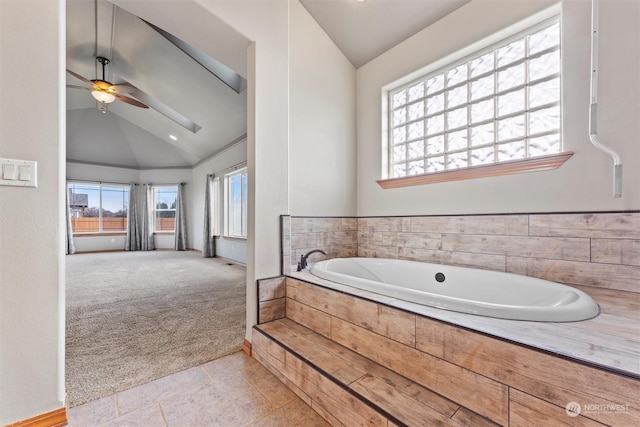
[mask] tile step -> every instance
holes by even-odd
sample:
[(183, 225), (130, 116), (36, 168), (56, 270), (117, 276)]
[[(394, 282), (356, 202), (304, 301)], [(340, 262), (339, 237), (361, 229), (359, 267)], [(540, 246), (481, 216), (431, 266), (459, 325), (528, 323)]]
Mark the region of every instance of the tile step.
[[(348, 398), (354, 397), (385, 419), (398, 426), (438, 425), (447, 426), (471, 425), (478, 426), (496, 426), (493, 422), (361, 355), (289, 319), (285, 318), (254, 326), (255, 337), (252, 349), (257, 359), (272, 371), (276, 370), (282, 380), (313, 397), (322, 386), (309, 378), (309, 368), (345, 392)], [(350, 415), (345, 413), (334, 413), (330, 415), (346, 425), (350, 425), (349, 419)], [(334, 399), (337, 394), (333, 392), (333, 396), (317, 396), (321, 407), (323, 401)], [(345, 412), (353, 411), (353, 406), (338, 404)], [(330, 413), (331, 409), (324, 406), (323, 410)]]

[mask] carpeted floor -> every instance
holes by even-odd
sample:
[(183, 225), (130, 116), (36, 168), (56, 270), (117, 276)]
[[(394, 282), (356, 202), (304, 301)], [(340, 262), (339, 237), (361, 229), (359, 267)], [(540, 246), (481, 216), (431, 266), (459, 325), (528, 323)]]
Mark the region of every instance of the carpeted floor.
[(244, 267), (228, 264), (222, 260), (201, 258), (200, 252), (153, 251), (149, 252), (122, 252), (72, 255), (66, 257), (66, 386), (70, 406), (76, 406), (218, 358), (240, 349), (245, 334), (246, 272)]

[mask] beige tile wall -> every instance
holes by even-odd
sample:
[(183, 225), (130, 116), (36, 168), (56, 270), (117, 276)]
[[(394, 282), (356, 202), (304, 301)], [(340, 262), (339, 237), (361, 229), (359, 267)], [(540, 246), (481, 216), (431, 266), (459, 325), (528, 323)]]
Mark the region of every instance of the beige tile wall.
[[(313, 249), (321, 249), (328, 253), (327, 258), (348, 257), (357, 257), (358, 241), (358, 219), (347, 217), (290, 217), (290, 245), (283, 252), (288, 252), (291, 265), (295, 267), (301, 256)], [(315, 262), (325, 259), (324, 255), (317, 253), (310, 256), (309, 261)], [(287, 246), (283, 238), (283, 249)], [(288, 273), (285, 266), (283, 273)], [(285, 229), (283, 236), (287, 234)]]
[[(640, 212), (610, 213), (513, 214), (501, 215), (429, 216), (340, 218), (306, 217), (287, 217), (288, 229), (283, 229), (283, 254), (289, 254), (289, 264), (295, 264), (302, 254), (317, 248), (325, 250), (329, 258), (355, 256), (406, 259), (510, 272), (575, 285), (592, 286), (640, 293)], [(316, 261), (324, 259), (323, 255), (313, 254), (311, 260)], [(283, 273), (287, 273), (286, 263), (283, 258)]]
[(281, 274), (285, 274), (289, 272), (291, 264), (295, 263), (293, 262), (291, 255), (291, 251), (292, 247), (291, 242), (291, 217), (288, 215), (281, 215), (280, 220), (281, 251), (281, 263), (280, 270)]
[(286, 313), (286, 286), (284, 276), (257, 280), (258, 294), (258, 316), (257, 323), (260, 324), (285, 317)]

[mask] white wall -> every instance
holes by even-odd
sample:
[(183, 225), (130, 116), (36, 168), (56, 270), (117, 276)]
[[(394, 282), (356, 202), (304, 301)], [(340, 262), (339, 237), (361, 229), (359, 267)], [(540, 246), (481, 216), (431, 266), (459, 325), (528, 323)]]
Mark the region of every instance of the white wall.
[(139, 182), (140, 176), (138, 169), (95, 165), (71, 162), (66, 162), (66, 174), (68, 180), (84, 180), (108, 182), (121, 183)]
[(290, 19), (290, 137), (289, 149), (290, 171), (289, 191), (291, 215), (332, 216), (353, 216), (356, 212), (356, 172), (354, 167), (356, 158), (355, 103), (355, 69), (333, 42), (299, 2), (293, 0), (291, 4)]
[(0, 426), (64, 407), (64, 261), (63, 257), (64, 195), (63, 187), (65, 173), (64, 156), (65, 122), (64, 89), (64, 2), (48, 0), (16, 1), (1, 0), (0, 8), (0, 157), (38, 161), (38, 188), (0, 187), (0, 320)]
[(623, 158), (624, 177), (623, 198), (612, 198), (612, 162), (610, 157), (596, 150), (589, 141), (588, 130), (590, 39), (590, 0), (567, 0), (562, 3), (563, 134), (564, 150), (575, 152), (574, 156), (558, 170), (383, 190), (374, 180), (381, 178), (382, 164), (381, 133), (381, 88), (402, 77), (553, 4), (547, 0), (474, 0), (357, 70), (358, 198), (358, 215), (390, 215), (486, 213), (611, 210), (640, 209), (640, 182), (639, 75), (640, 3), (636, 0), (602, 0), (600, 6), (600, 40), (599, 131), (601, 140), (619, 152)]
[[(190, 238), (195, 249), (202, 249), (203, 240), (204, 206), (204, 197), (207, 173), (221, 178), (219, 184), (220, 206), (222, 210), (223, 184), (223, 173), (230, 172), (229, 168), (245, 162), (247, 158), (247, 142), (245, 138), (208, 160), (197, 166), (193, 170), (193, 182), (192, 186), (195, 193), (192, 205), (191, 219)], [(247, 239), (236, 239), (220, 236), (216, 241), (216, 255), (223, 257), (245, 264), (247, 260)], [(219, 226), (220, 231), (223, 231), (222, 216)]]

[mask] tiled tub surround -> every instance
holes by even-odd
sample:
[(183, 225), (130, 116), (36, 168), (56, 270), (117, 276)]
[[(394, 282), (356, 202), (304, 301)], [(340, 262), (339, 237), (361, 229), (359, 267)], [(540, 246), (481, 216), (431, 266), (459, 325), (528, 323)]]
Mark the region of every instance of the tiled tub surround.
[[(286, 318), (258, 326), (275, 337), (289, 321), (308, 328), (317, 334), (351, 350), (444, 397), (462, 410), (469, 410), (502, 425), (560, 424), (579, 425), (640, 425), (640, 379), (637, 322), (623, 313), (630, 307), (617, 307), (615, 299), (602, 301), (604, 315), (588, 321), (573, 323), (538, 323), (486, 318), (421, 306), (358, 290), (355, 296), (341, 292), (349, 288), (314, 277), (307, 272), (293, 273), (277, 286), (286, 285)], [(314, 386), (331, 387), (317, 378), (317, 372), (308, 370), (324, 359), (315, 348), (307, 345), (306, 354), (289, 354), (256, 331), (253, 346), (259, 360), (302, 396), (298, 388), (313, 382)], [(381, 392), (372, 382), (369, 373), (344, 387), (352, 390), (341, 397), (348, 400), (337, 405), (345, 412), (351, 411), (354, 390), (360, 390), (365, 396)], [(333, 413), (321, 403), (328, 398), (321, 394), (310, 404), (322, 414), (327, 411), (343, 423), (349, 414)], [(571, 402), (582, 404), (581, 417), (573, 418), (565, 414), (565, 406)], [(574, 360), (573, 356), (587, 359), (592, 356), (607, 369)], [(328, 369), (335, 369), (334, 380), (344, 375), (344, 368), (337, 369), (331, 361)], [(381, 401), (393, 404), (393, 399), (383, 392)], [(344, 351), (333, 349), (334, 355), (343, 355)], [(384, 419), (371, 425), (387, 425)], [(371, 372), (368, 367), (352, 368)], [(561, 357), (555, 353), (568, 355), (573, 358)], [(306, 337), (309, 333), (297, 332)]]
[(257, 280), (258, 286), (258, 308), (257, 323), (259, 324), (286, 317), (286, 278), (282, 276), (273, 278), (261, 279)]
[[(568, 284), (640, 293), (640, 212), (613, 213), (520, 214), (488, 215), (379, 217), (344, 218), (288, 217), (283, 227), (283, 254), (289, 254), (291, 269), (283, 268), (283, 275), (293, 270), (301, 255), (312, 249), (320, 248), (327, 252), (329, 258), (355, 256), (405, 259), (509, 272)], [(310, 261), (324, 260), (322, 254), (313, 254)]]
[[(328, 252), (328, 257), (349, 256), (353, 249), (353, 235), (341, 240), (335, 233), (353, 233), (354, 221), (357, 225), (357, 256), (396, 258), (481, 268), (541, 278), (573, 286), (591, 295), (601, 305), (601, 314), (591, 321), (556, 325), (526, 322), (516, 322), (472, 316), (431, 308), (396, 300), (394, 306), (469, 328), (601, 365), (640, 376), (640, 212), (617, 213), (441, 216), (350, 218), (330, 218), (290, 217), (290, 229), (283, 229), (283, 236), (290, 230), (290, 252), (297, 255), (310, 249), (321, 248)], [(335, 286), (329, 282), (307, 275), (308, 280)], [(342, 286), (345, 291), (360, 294), (358, 290)], [(376, 301), (385, 302), (392, 299), (383, 297)], [(298, 276), (293, 265), (291, 276)], [(316, 260), (325, 258), (320, 254)]]
[[(347, 296), (364, 299), (383, 306), (408, 312), (415, 316), (421, 316), (511, 341), (516, 343), (546, 351), (607, 370), (640, 379), (640, 304), (621, 298), (614, 292), (603, 293), (601, 298), (596, 297), (601, 307), (601, 314), (592, 319), (578, 322), (544, 322), (518, 321), (480, 316), (439, 309), (397, 299), (339, 284), (316, 277), (306, 271), (291, 274), (285, 281), (286, 287), (286, 300), (285, 316), (290, 318), (291, 280), (296, 279), (309, 285), (303, 289), (315, 293), (315, 287), (336, 291)], [(295, 295), (303, 293), (297, 290)]]
[[(595, 406), (587, 416), (606, 424), (638, 426), (640, 360), (640, 212), (615, 213), (389, 217), (363, 218), (310, 218), (288, 217), (283, 230), (283, 252), (293, 261), (310, 249), (323, 248), (330, 257), (353, 256), (354, 248), (358, 256), (397, 258), (482, 268), (538, 277), (574, 286), (592, 295), (601, 306), (602, 314), (586, 322), (554, 324), (493, 319), (425, 307), (332, 283), (312, 276), (307, 272), (296, 273), (293, 265), (288, 279), (278, 278), (271, 280), (271, 288), (261, 306), (270, 304), (270, 295), (279, 295), (279, 308), (271, 319), (285, 316), (303, 322), (319, 322), (321, 334), (336, 340), (341, 319), (326, 311), (328, 306), (300, 302), (282, 288), (296, 278), (363, 297), (380, 304), (376, 310), (383, 315), (392, 306), (415, 317), (415, 345), (396, 353), (383, 350), (395, 346), (399, 336), (392, 332), (382, 339), (390, 328), (377, 323), (354, 324), (368, 333), (359, 334), (361, 341), (343, 341), (345, 345), (370, 351), (369, 359), (384, 355), (384, 363), (402, 368), (418, 351), (499, 382), (509, 389), (511, 411), (524, 410), (510, 415), (512, 422), (528, 412), (533, 418), (548, 410), (558, 415), (565, 422), (564, 406), (572, 401), (587, 405), (619, 404), (616, 410)], [(297, 295), (313, 294), (316, 285), (304, 292), (295, 291)], [(324, 322), (309, 314), (324, 312)], [(296, 309), (307, 306), (304, 316), (296, 315)], [(409, 374), (413, 370), (405, 367), (397, 372)], [(270, 320), (263, 314), (260, 321)], [(286, 261), (282, 271), (287, 274)]]
[[(320, 248), (326, 252), (328, 258), (347, 257), (358, 256), (358, 219), (351, 217), (299, 217), (281, 216), (281, 229), (283, 260), (282, 275), (296, 270), (296, 266), (302, 255), (314, 249)], [(310, 256), (309, 261), (314, 262), (325, 259), (324, 255), (317, 253)]]

